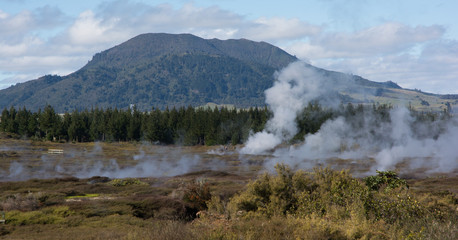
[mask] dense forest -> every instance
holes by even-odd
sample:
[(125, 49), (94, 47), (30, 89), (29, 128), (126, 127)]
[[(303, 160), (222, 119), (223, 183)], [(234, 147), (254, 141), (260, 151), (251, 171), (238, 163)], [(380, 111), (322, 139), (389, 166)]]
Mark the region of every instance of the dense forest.
[[(21, 137), (40, 140), (84, 142), (95, 141), (149, 141), (153, 143), (160, 144), (201, 145), (239, 144), (244, 142), (250, 134), (263, 130), (266, 123), (272, 114), (267, 107), (260, 108), (256, 107), (247, 109), (205, 108), (182, 107), (162, 110), (153, 108), (150, 112), (139, 111), (135, 106), (125, 110), (114, 108), (101, 109), (97, 108), (81, 111), (76, 110), (70, 113), (59, 114), (48, 104), (44, 109), (33, 112), (26, 109), (5, 108), (1, 114), (0, 131), (15, 134)], [(342, 116), (356, 128), (364, 128), (369, 124), (378, 124), (390, 121), (390, 111), (393, 107), (386, 105), (370, 106), (346, 104), (337, 109), (329, 109), (321, 107), (318, 103), (310, 103), (298, 116), (296, 120), (299, 131), (291, 142), (303, 140), (306, 134), (317, 132), (326, 120)], [(424, 113), (411, 110), (412, 116), (419, 122), (432, 122), (446, 118), (448, 113)], [(370, 121), (365, 118), (368, 114), (375, 117)]]
[(76, 110), (71, 113), (58, 114), (49, 104), (44, 109), (33, 112), (25, 108), (19, 109), (12, 108), (3, 110), (1, 116), (0, 131), (16, 134), (22, 137), (34, 139), (44, 139), (54, 141), (74, 141), (78, 142), (99, 141), (139, 141), (143, 140), (163, 144), (204, 145), (226, 144), (230, 143), (235, 144), (241, 143), (243, 139), (247, 137), (250, 131), (260, 131), (269, 117), (267, 108), (234, 109), (222, 108), (201, 108), (185, 107), (161, 110), (153, 108), (150, 112), (141, 112), (135, 107), (124, 110), (114, 108), (101, 109), (97, 108), (81, 111)]

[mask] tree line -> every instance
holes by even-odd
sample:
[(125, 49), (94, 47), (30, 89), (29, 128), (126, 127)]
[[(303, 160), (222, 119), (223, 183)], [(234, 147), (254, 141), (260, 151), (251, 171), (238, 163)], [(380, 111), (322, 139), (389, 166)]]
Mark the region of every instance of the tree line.
[(161, 110), (153, 108), (150, 112), (141, 112), (135, 107), (124, 110), (115, 108), (100, 109), (96, 108), (80, 111), (76, 110), (70, 113), (59, 114), (50, 105), (33, 113), (25, 108), (16, 109), (12, 107), (4, 109), (1, 114), (0, 131), (16, 134), (26, 138), (55, 141), (71, 141), (78, 142), (101, 141), (147, 141), (164, 144), (203, 145), (230, 144), (238, 144), (248, 137), (250, 131), (256, 132), (262, 130), (270, 114), (267, 108), (231, 109), (225, 107), (219, 108), (201, 108), (185, 107)]
[[(0, 131), (16, 134), (22, 137), (41, 140), (82, 142), (99, 141), (149, 141), (155, 143), (164, 144), (201, 145), (240, 144), (244, 142), (250, 134), (263, 130), (266, 123), (272, 114), (268, 108), (253, 107), (248, 109), (206, 108), (182, 107), (162, 110), (155, 108), (147, 112), (138, 111), (135, 106), (125, 110), (114, 108), (102, 109), (98, 108), (61, 114), (56, 113), (52, 106), (48, 105), (34, 113), (24, 107), (19, 109), (14, 108), (4, 109), (1, 114)], [(315, 102), (307, 105), (297, 117), (296, 121), (299, 131), (291, 141), (302, 141), (307, 134), (317, 132), (325, 121), (341, 116), (345, 117), (355, 128), (366, 128), (368, 124), (377, 124), (390, 121), (390, 112), (392, 106), (385, 105), (371, 106), (347, 104), (335, 109), (324, 108)], [(411, 113), (419, 123), (433, 122), (444, 118), (440, 114), (415, 112), (411, 108)], [(375, 117), (373, 122), (369, 122), (363, 117), (368, 114)]]

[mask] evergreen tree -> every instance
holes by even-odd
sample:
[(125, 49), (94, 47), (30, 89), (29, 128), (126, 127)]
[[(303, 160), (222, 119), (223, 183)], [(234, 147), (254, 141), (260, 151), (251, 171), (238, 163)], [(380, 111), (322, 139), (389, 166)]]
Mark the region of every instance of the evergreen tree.
[(76, 110), (71, 114), (71, 122), (68, 129), (68, 134), (69, 140), (78, 142), (82, 142), (87, 141), (90, 139), (89, 134), (89, 124), (87, 111), (81, 112), (81, 113)]
[(22, 135), (20, 136), (25, 136), (30, 137), (28, 130), (28, 123), (31, 116), (31, 112), (26, 110), (26, 109), (24, 106), (23, 109), (19, 110), (16, 117), (15, 121), (17, 122), (18, 126), (18, 134)]
[(162, 138), (162, 127), (160, 123), (161, 123), (161, 113), (159, 109), (152, 109), (152, 110), (148, 115), (146, 119), (146, 129), (147, 127), (146, 139), (152, 142), (159, 142)]
[(6, 123), (6, 127), (5, 131), (11, 133), (18, 133), (18, 124), (16, 120), (17, 111), (16, 110), (14, 107), (11, 107), (9, 111), (8, 119)]
[(44, 134), (43, 138), (44, 137), (49, 140), (52, 140), (57, 136), (58, 130), (60, 126), (60, 118), (55, 112), (53, 108), (49, 105), (47, 105), (39, 116), (39, 125), (40, 129)]
[(59, 138), (61, 139), (65, 139), (67, 142), (69, 139), (69, 133), (68, 133), (71, 123), (72, 119), (70, 114), (67, 112), (63, 115), (62, 120), (62, 122), (61, 127), (59, 133)]
[(135, 105), (132, 109), (129, 109), (130, 115), (128, 115), (128, 120), (129, 124), (127, 127), (127, 139), (131, 141), (139, 141), (141, 137), (142, 116), (142, 114), (137, 109)]
[(92, 109), (89, 116), (91, 120), (90, 123), (89, 132), (89, 136), (92, 141), (105, 141), (106, 128), (105, 127), (105, 119), (108, 111), (105, 112), (96, 108), (97, 109)]
[(3, 130), (1, 131), (6, 132), (7, 126), (10, 119), (10, 114), (7, 108), (5, 107), (2, 112), (1, 117), (0, 126), (0, 130)]
[(29, 119), (27, 127), (27, 131), (29, 136), (35, 137), (39, 137), (40, 135), (38, 119), (39, 119), (39, 113), (32, 113)]

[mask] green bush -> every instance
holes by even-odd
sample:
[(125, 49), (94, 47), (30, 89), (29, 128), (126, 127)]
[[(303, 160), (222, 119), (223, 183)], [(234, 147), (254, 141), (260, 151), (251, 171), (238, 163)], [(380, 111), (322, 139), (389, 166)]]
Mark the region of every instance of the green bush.
[(224, 214), (226, 213), (226, 209), (224, 204), (219, 196), (211, 196), (211, 199), (206, 202), (207, 207), (209, 212), (210, 212), (218, 214)]
[(134, 178), (128, 178), (124, 179), (114, 179), (107, 184), (109, 184), (116, 187), (126, 186), (135, 185), (147, 185), (147, 183), (141, 181), (141, 180)]
[(376, 176), (367, 177), (362, 181), (353, 177), (346, 171), (337, 171), (326, 168), (317, 168), (310, 172), (300, 171), (292, 172), (287, 165), (277, 164), (276, 169), (277, 175), (263, 174), (254, 181), (248, 184), (245, 190), (231, 198), (228, 207), (232, 219), (262, 219), (266, 221), (274, 217), (282, 217), (286, 219), (305, 219), (316, 223), (322, 227), (326, 225), (320, 233), (334, 233), (343, 234), (350, 239), (375, 236), (382, 239), (411, 237), (420, 234), (428, 236), (436, 230), (446, 232), (441, 228), (450, 229), (456, 229), (457, 225), (452, 223), (458, 220), (456, 209), (446, 204), (449, 200), (445, 196), (441, 203), (433, 199), (425, 199), (421, 201), (416, 194), (410, 192), (404, 179), (400, 179), (395, 172), (377, 172)]
[(68, 216), (73, 213), (66, 207), (53, 207), (37, 211), (33, 211), (23, 212), (15, 210), (13, 211), (7, 212), (6, 217), (6, 224), (17, 225), (17, 226), (37, 224), (54, 224), (63, 222), (64, 218)]
[(277, 175), (273, 176), (268, 174), (263, 174), (256, 180), (248, 184), (245, 191), (233, 197), (230, 203), (230, 207), (233, 213), (241, 211), (254, 213), (264, 215), (270, 217), (276, 215), (292, 215), (305, 216), (313, 213), (324, 215), (333, 206), (351, 207), (354, 202), (364, 201), (368, 196), (367, 188), (359, 181), (355, 179), (346, 171), (334, 171), (327, 168), (320, 168), (316, 169), (312, 172), (299, 171), (293, 172), (288, 166), (281, 164), (276, 164), (276, 169)]
[(338, 216), (332, 216), (339, 218), (349, 218), (352, 210), (356, 211), (360, 211), (359, 206), (369, 198), (369, 193), (366, 187), (358, 180), (354, 178), (346, 171), (335, 171), (328, 168), (318, 168), (309, 174), (309, 179), (311, 188), (307, 191), (303, 191), (298, 198), (298, 203), (296, 215), (304, 217), (312, 214), (316, 214), (319, 216), (329, 215), (332, 213)]
[(365, 182), (369, 189), (377, 191), (381, 188), (384, 188), (386, 192), (387, 191), (397, 188), (408, 188), (407, 182), (403, 179), (401, 179), (398, 177), (396, 172), (392, 171), (376, 171), (377, 175), (375, 176), (369, 176), (365, 178), (364, 179)]

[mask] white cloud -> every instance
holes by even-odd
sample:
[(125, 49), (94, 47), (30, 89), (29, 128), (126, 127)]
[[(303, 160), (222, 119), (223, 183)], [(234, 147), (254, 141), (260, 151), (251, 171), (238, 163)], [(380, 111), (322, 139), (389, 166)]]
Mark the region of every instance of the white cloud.
[(411, 27), (398, 23), (386, 23), (358, 31), (353, 33), (341, 32), (325, 33), (312, 37), (308, 42), (297, 42), (285, 47), (287, 51), (301, 58), (310, 60), (312, 64), (328, 69), (356, 74), (375, 81), (386, 81), (390, 80), (399, 83), (402, 87), (419, 89), (436, 93), (458, 93), (458, 85), (456, 77), (458, 75), (458, 45), (456, 41), (443, 39), (445, 32), (444, 27), (436, 25)]
[(6, 19), (9, 15), (5, 12), (0, 9), (0, 19)]
[(1, 40), (3, 42), (9, 42), (7, 43), (15, 42), (30, 30), (33, 24), (33, 20), (32, 15), (29, 11), (24, 11), (12, 16), (5, 13), (1, 13), (0, 24)]
[(78, 19), (74, 23), (68, 30), (69, 38), (70, 42), (75, 45), (91, 45), (101, 43), (114, 41), (113, 40), (107, 33), (115, 27), (117, 20), (110, 21), (107, 23), (102, 23), (102, 19), (97, 19), (94, 14), (91, 10), (87, 10), (79, 15)]
[(334, 58), (325, 58), (313, 60), (312, 64), (325, 68), (359, 75), (375, 81), (386, 81), (391, 80), (401, 85), (402, 87), (414, 89), (414, 88), (429, 92), (446, 94), (449, 93), (458, 93), (458, 42), (451, 40), (443, 40), (427, 43), (422, 48), (420, 54), (412, 54), (408, 52), (387, 54), (383, 56), (373, 55), (358, 57)]
[(377, 26), (350, 33), (344, 32), (339, 32), (325, 33), (312, 38), (307, 42), (298, 42), (288, 48), (292, 51), (296, 52), (301, 56), (313, 59), (352, 57), (375, 56), (381, 56), (389, 54), (403, 52), (419, 44), (434, 40), (440, 39), (444, 35), (445, 31), (443, 27), (437, 25), (429, 26), (423, 26), (411, 27), (397, 23), (385, 23)]
[(299, 39), (310, 36), (313, 36), (317, 34), (321, 31), (320, 27), (309, 24), (296, 18), (290, 19), (275, 17), (273, 18), (260, 18), (255, 20), (254, 23), (245, 28), (242, 33), (246, 37), (250, 39), (261, 41), (266, 41), (270, 40), (277, 41), (283, 41), (288, 40)]

